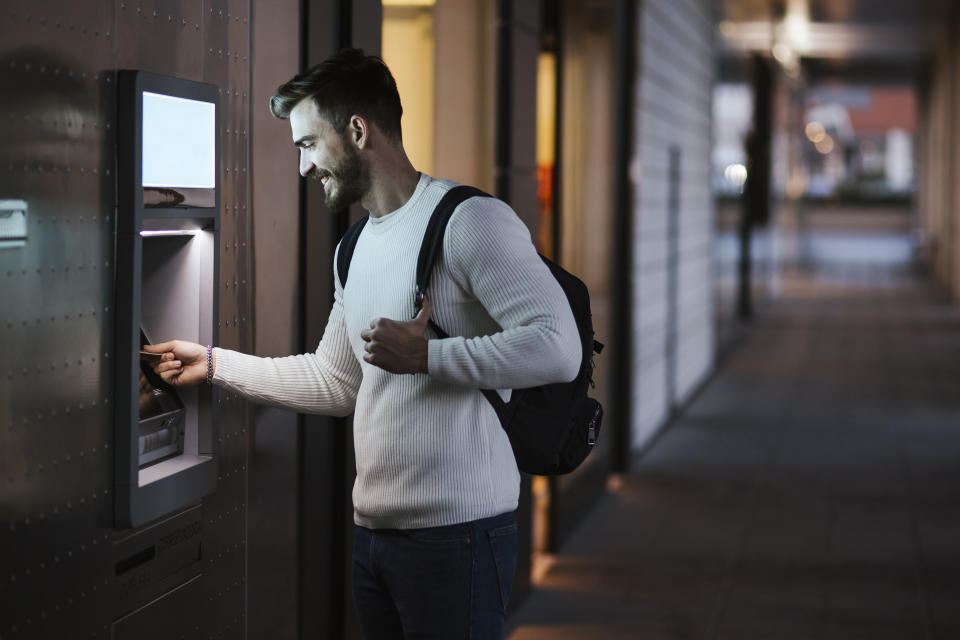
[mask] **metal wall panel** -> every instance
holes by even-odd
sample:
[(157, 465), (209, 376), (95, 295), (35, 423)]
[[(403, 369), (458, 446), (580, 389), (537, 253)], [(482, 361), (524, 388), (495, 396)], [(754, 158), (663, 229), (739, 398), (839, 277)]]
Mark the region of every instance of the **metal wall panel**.
[(90, 1), (82, 12), (66, 2), (43, 9), (30, 2), (5, 3), (0, 19), (0, 127), (1, 199), (15, 198), (27, 201), (27, 242), (23, 247), (0, 249), (0, 372), (0, 471), (0, 635), (4, 638), (103, 637), (111, 578), (112, 458), (110, 346), (113, 342), (111, 309), (113, 201), (112, 103), (104, 98), (112, 90), (113, 4)]
[[(257, 356), (276, 357), (299, 352), (301, 343), (299, 322), (301, 289), (299, 243), (300, 231), (298, 153), (291, 143), (289, 123), (275, 119), (268, 111), (268, 99), (280, 85), (300, 69), (300, 0), (252, 0), (252, 56), (251, 115), (252, 257), (250, 297), (253, 310), (252, 331), (253, 351)], [(301, 567), (298, 545), (299, 473), (299, 418), (294, 412), (263, 406), (254, 406), (250, 422), (248, 482), (247, 596), (250, 603), (246, 625), (249, 637), (291, 640), (298, 637), (300, 583), (297, 577)]]
[[(250, 8), (247, 0), (228, 0), (224, 2), (203, 2), (203, 80), (222, 87), (223, 129), (221, 136), (223, 155), (221, 174), (223, 189), (221, 227), (221, 280), (219, 320), (220, 346), (250, 353), (248, 280), (249, 276), (249, 180)], [(220, 473), (217, 492), (204, 503), (204, 537), (212, 551), (206, 552), (205, 619), (208, 637), (244, 637), (246, 627), (247, 420), (247, 404), (234, 394), (221, 393)]]
[[(249, 5), (247, 0), (201, 2), (81, 0), (45, 1), (4, 1), (0, 27), (0, 197), (27, 201), (27, 238), (23, 247), (0, 248), (0, 571), (0, 638), (109, 638), (114, 617), (114, 541), (126, 539), (131, 532), (114, 532), (112, 524), (112, 366), (116, 139), (116, 68), (134, 68), (214, 83), (222, 88), (223, 198), (220, 300), (220, 344), (249, 351), (248, 251)], [(217, 492), (203, 503), (203, 638), (245, 636), (246, 406), (241, 400), (221, 393), (220, 472)]]

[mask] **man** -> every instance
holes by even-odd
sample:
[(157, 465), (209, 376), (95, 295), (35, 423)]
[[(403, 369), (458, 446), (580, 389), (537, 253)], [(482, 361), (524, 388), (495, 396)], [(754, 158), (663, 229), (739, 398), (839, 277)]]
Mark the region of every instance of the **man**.
[[(300, 151), (299, 173), (322, 182), (327, 206), (336, 211), (358, 201), (369, 213), (369, 220), (357, 242), (345, 288), (335, 273), (335, 300), (317, 352), (270, 360), (176, 340), (146, 348), (165, 355), (155, 370), (172, 385), (211, 381), (251, 400), (299, 411), (343, 416), (353, 411), (357, 475), (353, 493), (355, 514), (354, 597), (365, 638), (500, 638), (517, 557), (516, 510), (520, 479), (509, 441), (491, 405), (479, 390), (521, 388), (574, 379), (582, 358), (577, 328), (563, 292), (536, 253), (526, 228), (509, 206), (493, 198), (471, 198), (459, 206), (450, 219), (428, 297), (414, 318), (414, 270), (426, 226), (434, 207), (454, 184), (417, 173), (404, 152), (400, 131), (401, 107), (395, 83), (383, 61), (356, 50), (345, 50), (281, 86), (269, 105), (276, 118), (289, 118), (294, 144)], [(426, 324), (431, 315), (452, 337), (438, 340)]]

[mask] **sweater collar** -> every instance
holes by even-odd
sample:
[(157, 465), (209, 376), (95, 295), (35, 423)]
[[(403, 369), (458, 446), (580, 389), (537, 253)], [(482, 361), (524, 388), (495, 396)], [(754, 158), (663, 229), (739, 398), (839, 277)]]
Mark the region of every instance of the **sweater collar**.
[(414, 208), (426, 189), (428, 185), (432, 182), (432, 178), (426, 174), (421, 172), (420, 177), (414, 192), (407, 202), (397, 209), (382, 216), (378, 217), (369, 217), (368, 222), (378, 231), (382, 231), (390, 227), (397, 220), (403, 217), (405, 213)]

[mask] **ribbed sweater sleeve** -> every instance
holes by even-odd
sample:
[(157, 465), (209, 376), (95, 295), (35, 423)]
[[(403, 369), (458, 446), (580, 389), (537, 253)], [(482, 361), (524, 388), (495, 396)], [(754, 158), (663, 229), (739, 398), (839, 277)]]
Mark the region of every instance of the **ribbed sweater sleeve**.
[(263, 358), (225, 349), (217, 348), (214, 382), (239, 394), (249, 400), (300, 412), (344, 416), (353, 411), (362, 377), (360, 366), (352, 350), (347, 335), (341, 294), (338, 290), (323, 336), (315, 352), (279, 358)]
[(562, 289), (534, 249), (528, 229), (508, 205), (493, 198), (472, 198), (459, 206), (449, 221), (443, 244), (444, 259), (453, 279), (480, 302), (502, 331), (470, 338), (453, 337), (428, 341), (428, 369), (432, 377), (454, 384), (485, 389), (522, 388), (572, 380), (578, 372), (582, 357), (578, 332), (572, 312)]

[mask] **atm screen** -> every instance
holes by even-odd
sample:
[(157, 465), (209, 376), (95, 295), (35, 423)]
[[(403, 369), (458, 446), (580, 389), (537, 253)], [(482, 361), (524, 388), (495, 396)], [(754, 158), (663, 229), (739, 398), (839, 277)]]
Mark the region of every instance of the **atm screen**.
[[(183, 453), (184, 420), (185, 416), (183, 404), (173, 388), (166, 384), (159, 375), (154, 372), (150, 363), (141, 358), (139, 380), (139, 451), (141, 468), (162, 459)], [(150, 344), (141, 329), (141, 345)]]
[(142, 170), (143, 204), (149, 208), (188, 207), (215, 207), (216, 167), (216, 105), (211, 102), (147, 91), (142, 92)]

